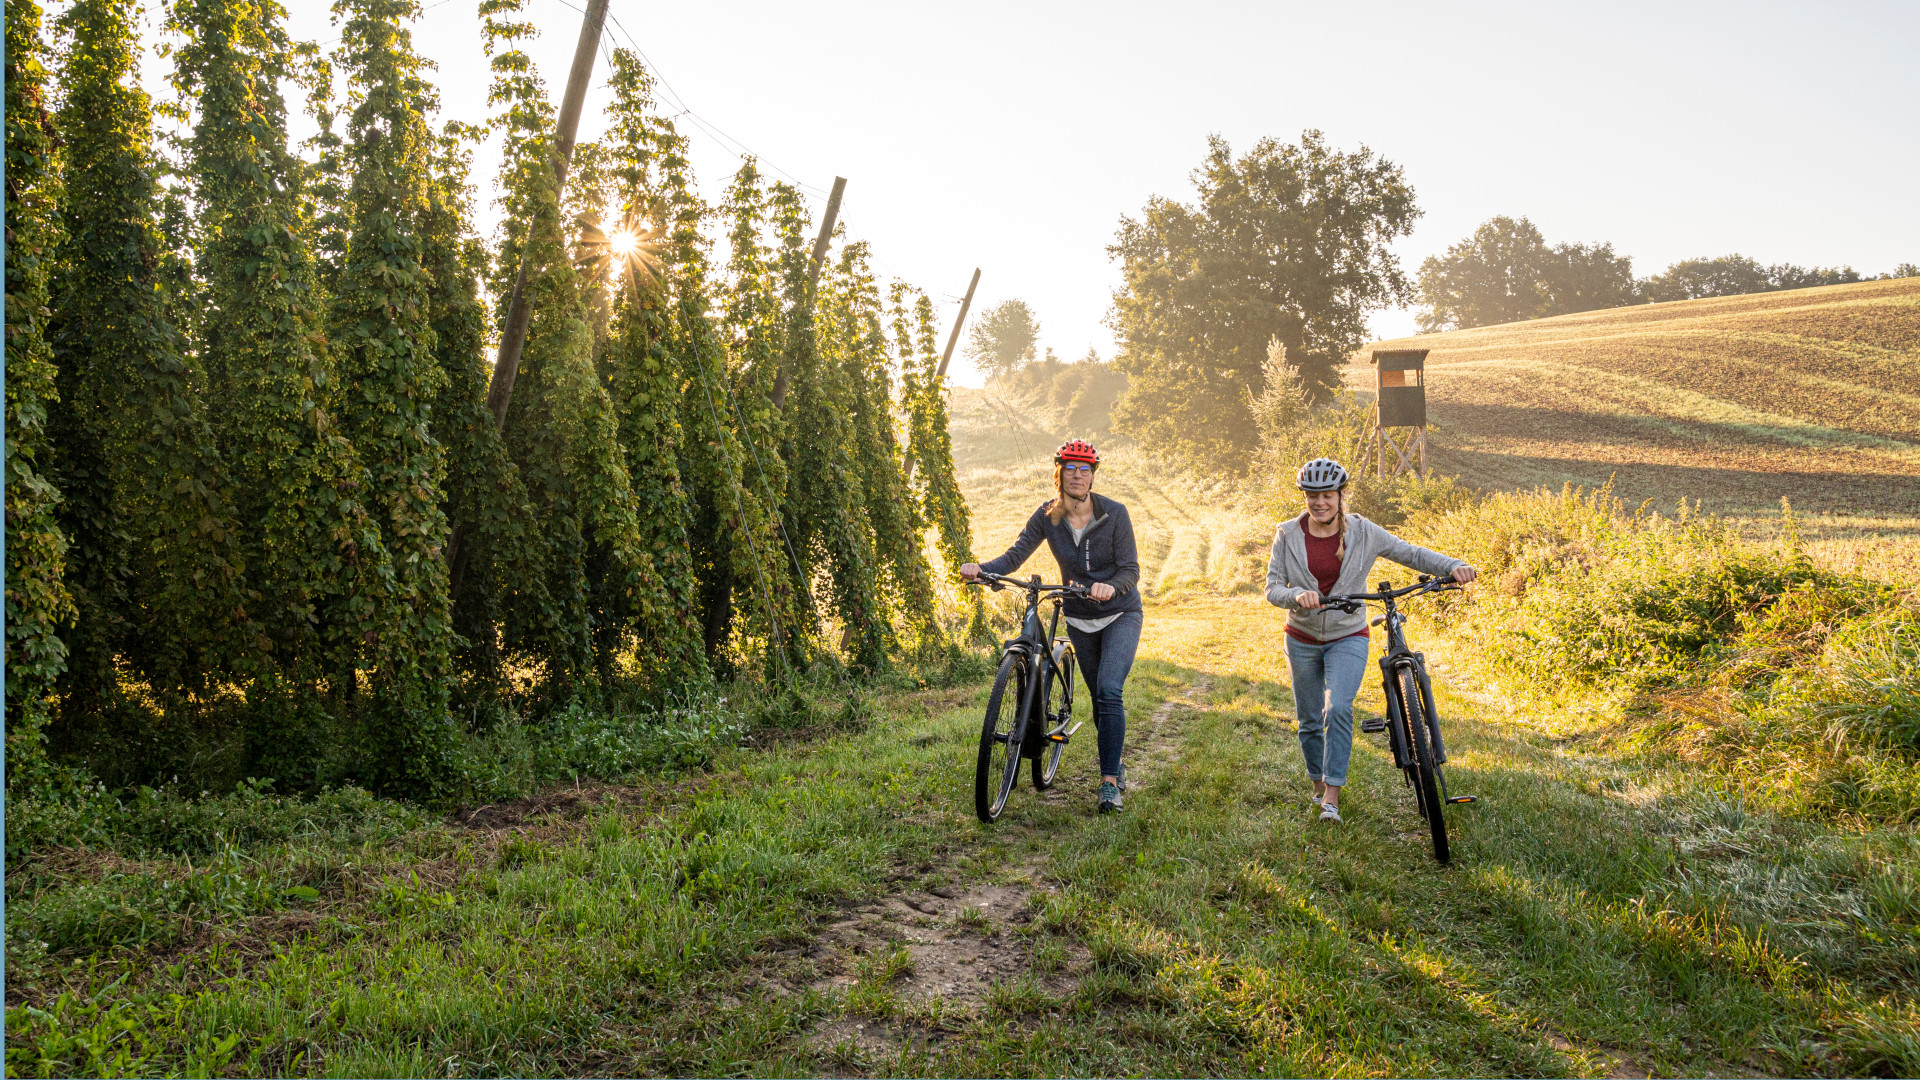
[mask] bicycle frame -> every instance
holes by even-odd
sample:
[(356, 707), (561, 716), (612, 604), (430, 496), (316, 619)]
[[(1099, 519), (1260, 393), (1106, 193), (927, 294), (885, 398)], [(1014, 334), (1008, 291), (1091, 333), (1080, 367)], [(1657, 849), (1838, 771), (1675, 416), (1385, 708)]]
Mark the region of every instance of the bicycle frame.
[[(1379, 663), (1383, 681), (1383, 693), (1390, 710), (1397, 692), (1396, 674), (1409, 670), (1418, 684), (1424, 721), (1433, 757), (1433, 770), (1442, 804), (1476, 802), (1475, 796), (1466, 795), (1455, 797), (1448, 794), (1443, 766), (1447, 760), (1445, 744), (1440, 730), (1432, 686), (1425, 664), (1424, 654), (1412, 650), (1406, 641), (1403, 629), (1406, 618), (1397, 608), (1396, 600), (1433, 591), (1457, 589), (1460, 585), (1450, 580), (1422, 575), (1416, 584), (1402, 589), (1392, 589), (1389, 582), (1381, 582), (1376, 593), (1324, 597), (1323, 603), (1351, 612), (1362, 610), (1367, 600), (1382, 603), (1383, 613), (1371, 624), (1385, 627), (1387, 634), (1386, 646)], [(1387, 729), (1395, 766), (1411, 777), (1415, 764), (1413, 750), (1407, 743), (1406, 732), (1398, 725), (1388, 722)]]
[[(990, 588), (1014, 587), (1026, 592), (1026, 605), (1020, 636), (1003, 643), (1003, 654), (1017, 651), (1028, 657), (1029, 671), (1019, 730), (1009, 734), (1022, 740), (1021, 757), (1037, 758), (1051, 742), (1067, 743), (1080, 725), (1067, 726), (1073, 722), (1071, 715), (1058, 718), (1046, 717), (1048, 723), (1035, 724), (1033, 720), (1044, 715), (1043, 696), (1048, 677), (1062, 678), (1058, 657), (1068, 640), (1058, 635), (1065, 594), (1080, 592), (1079, 587), (1045, 586), (1037, 574), (1027, 581), (1002, 576), (982, 574)], [(1052, 603), (1052, 609), (1043, 635), (1039, 608), (1043, 592)]]
[[(1403, 629), (1407, 617), (1397, 610), (1394, 597), (1383, 582), (1381, 587), (1383, 613), (1376, 622), (1387, 631), (1387, 643), (1378, 662), (1383, 679), (1383, 690), (1390, 702), (1396, 673), (1401, 670), (1411, 670), (1422, 691), (1424, 717), (1434, 753), (1436, 766), (1445, 764), (1447, 759), (1437, 717), (1432, 710), (1433, 692), (1422, 653), (1413, 651), (1407, 643)], [(1388, 724), (1389, 742), (1396, 767), (1405, 770), (1412, 763), (1411, 750), (1405, 743), (1405, 733), (1396, 725)]]

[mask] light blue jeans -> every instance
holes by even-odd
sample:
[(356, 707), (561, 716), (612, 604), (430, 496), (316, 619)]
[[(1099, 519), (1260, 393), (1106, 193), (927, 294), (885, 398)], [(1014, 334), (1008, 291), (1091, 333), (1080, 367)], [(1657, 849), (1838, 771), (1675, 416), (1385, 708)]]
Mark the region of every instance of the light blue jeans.
[(1298, 721), (1298, 735), (1309, 778), (1333, 786), (1344, 786), (1353, 743), (1353, 703), (1366, 670), (1369, 642), (1366, 637), (1350, 636), (1322, 644), (1309, 644), (1288, 636), (1285, 643)]

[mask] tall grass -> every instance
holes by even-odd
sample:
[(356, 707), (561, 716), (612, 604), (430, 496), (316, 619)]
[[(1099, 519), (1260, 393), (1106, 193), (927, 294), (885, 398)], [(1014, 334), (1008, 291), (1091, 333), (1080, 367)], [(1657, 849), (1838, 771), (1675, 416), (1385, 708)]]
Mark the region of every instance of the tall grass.
[(1732, 524), (1683, 504), (1673, 515), (1628, 509), (1605, 488), (1590, 492), (1568, 489), (1506, 494), (1414, 514), (1405, 529), (1417, 541), (1469, 560), (1485, 577), (1471, 599), (1454, 600), (1442, 617), (1474, 642), (1476, 662), (1517, 698), (1537, 705), (1602, 703), (1611, 735), (1721, 771), (1739, 786), (1795, 810), (1897, 822), (1920, 819), (1920, 609), (1910, 589), (1817, 566), (1799, 539), (1789, 508), (1774, 542), (1743, 542)]

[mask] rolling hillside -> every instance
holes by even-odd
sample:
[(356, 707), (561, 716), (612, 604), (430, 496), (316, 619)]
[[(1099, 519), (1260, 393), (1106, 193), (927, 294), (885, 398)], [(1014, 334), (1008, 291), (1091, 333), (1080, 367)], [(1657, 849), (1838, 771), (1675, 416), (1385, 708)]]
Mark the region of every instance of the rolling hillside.
[[(1706, 510), (1746, 519), (1776, 514), (1783, 495), (1799, 510), (1824, 517), (1815, 524), (1824, 535), (1920, 534), (1920, 280), (1907, 279), (1625, 308), (1393, 340), (1367, 348), (1429, 348), (1428, 384), (1435, 468), (1487, 490), (1602, 483), (1612, 475), (1622, 496), (1668, 504), (1683, 495), (1701, 500)], [(1353, 386), (1372, 385), (1364, 349), (1348, 374)]]

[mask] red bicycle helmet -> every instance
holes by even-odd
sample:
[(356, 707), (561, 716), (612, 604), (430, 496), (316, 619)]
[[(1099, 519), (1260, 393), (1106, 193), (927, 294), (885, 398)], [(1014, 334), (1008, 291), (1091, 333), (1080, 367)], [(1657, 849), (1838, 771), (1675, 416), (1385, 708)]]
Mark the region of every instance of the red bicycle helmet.
[(1067, 462), (1083, 462), (1097, 467), (1100, 459), (1098, 453), (1090, 443), (1079, 439), (1073, 439), (1063, 444), (1058, 448), (1054, 457), (1055, 464), (1063, 464)]

